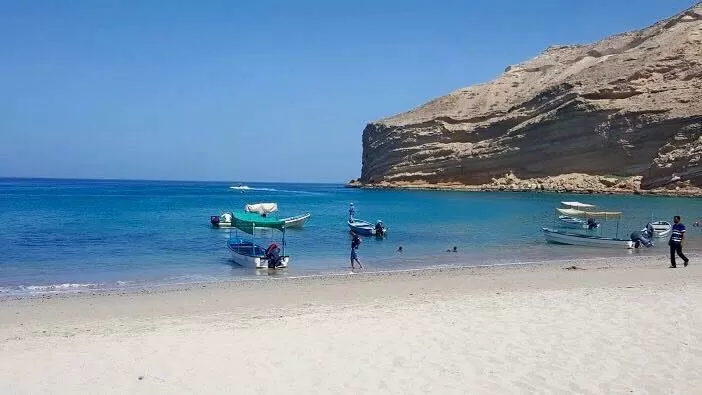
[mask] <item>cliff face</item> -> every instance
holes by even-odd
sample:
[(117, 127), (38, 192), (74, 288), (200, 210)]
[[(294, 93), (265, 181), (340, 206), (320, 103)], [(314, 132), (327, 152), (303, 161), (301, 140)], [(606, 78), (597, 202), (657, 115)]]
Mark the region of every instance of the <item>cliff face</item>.
[(367, 184), (412, 182), (482, 184), (510, 172), (522, 179), (550, 176), (567, 173), (583, 173), (597, 175), (642, 176), (641, 187), (648, 189), (668, 184), (674, 179), (696, 186), (702, 186), (702, 169), (699, 162), (702, 155), (702, 2), (687, 11), (642, 30), (613, 36), (590, 45), (551, 47), (537, 57), (518, 65), (508, 67), (500, 77), (488, 83), (460, 89), (405, 113), (368, 124), (363, 132), (363, 161), (361, 182)]

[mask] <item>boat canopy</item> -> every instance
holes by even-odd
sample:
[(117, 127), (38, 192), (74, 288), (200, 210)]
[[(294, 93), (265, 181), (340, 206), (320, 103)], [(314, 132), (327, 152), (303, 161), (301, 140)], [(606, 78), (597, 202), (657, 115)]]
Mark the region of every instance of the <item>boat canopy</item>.
[(245, 211), (249, 213), (256, 213), (260, 215), (265, 214), (269, 214), (278, 211), (278, 207), (276, 203), (260, 203), (256, 204), (249, 204), (245, 205)]
[(563, 201), (565, 202), (561, 202), (561, 205), (567, 208), (572, 208), (584, 210), (582, 209), (593, 209), (597, 207), (595, 205), (583, 203), (575, 201)]
[(574, 209), (569, 208), (565, 209), (561, 208), (556, 208), (557, 212), (563, 215), (572, 217), (589, 218), (595, 218), (607, 220), (612, 219), (621, 219), (623, 216), (622, 212), (616, 212), (594, 211), (585, 211)]
[(285, 221), (277, 218), (269, 217), (264, 217), (256, 213), (246, 212), (238, 212), (234, 214), (232, 224), (235, 227), (245, 232), (253, 235), (256, 228), (270, 228), (284, 231), (285, 227)]

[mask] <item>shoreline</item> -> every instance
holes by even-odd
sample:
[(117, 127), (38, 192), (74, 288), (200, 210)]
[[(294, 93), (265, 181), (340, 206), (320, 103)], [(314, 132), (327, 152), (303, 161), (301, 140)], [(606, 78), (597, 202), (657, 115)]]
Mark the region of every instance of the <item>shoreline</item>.
[(702, 312), (702, 266), (694, 256), (690, 267), (670, 270), (664, 257), (633, 257), (612, 259), (562, 260), (557, 264), (441, 269), (294, 278), (195, 286), (141, 293), (118, 293), (0, 301), (0, 337), (4, 358), (0, 360), (0, 379), (10, 393), (78, 392), (137, 393), (167, 392), (172, 393), (280, 393), (297, 391), (307, 393), (372, 392), (390, 393), (539, 392), (693, 392), (702, 385), (698, 357), (702, 351)]
[[(562, 271), (609, 270), (628, 270), (644, 268), (654, 269), (667, 268), (668, 262), (667, 258), (660, 255), (647, 255), (643, 256), (609, 257), (577, 258), (475, 265), (454, 265), (413, 268), (393, 270), (358, 271), (351, 272), (349, 267), (345, 273), (325, 273), (275, 277), (244, 277), (230, 280), (212, 281), (199, 281), (122, 289), (110, 288), (39, 294), (15, 295), (0, 295), (0, 306), (6, 305), (41, 302), (62, 303), (59, 301), (88, 300), (105, 298), (136, 297), (155, 295), (174, 295), (193, 292), (238, 292), (242, 290), (256, 290), (266, 292), (272, 289), (295, 288), (301, 285), (310, 285), (323, 284), (327, 285), (344, 284), (359, 281), (363, 283), (379, 283), (383, 281), (403, 281), (414, 278), (452, 277), (450, 276), (477, 278), (490, 277), (498, 283), (501, 276), (510, 276), (539, 273), (558, 273)], [(700, 258), (696, 252), (686, 254), (693, 262)], [(0, 327), (5, 317), (0, 309)], [(487, 287), (483, 283), (480, 288)]]
[(609, 189), (603, 190), (582, 190), (573, 188), (565, 189), (541, 189), (498, 187), (494, 187), (482, 185), (444, 184), (439, 183), (435, 184), (396, 184), (388, 183), (387, 185), (367, 184), (362, 185), (350, 183), (346, 183), (343, 187), (354, 189), (383, 190), (431, 191), (456, 192), (500, 192), (523, 193), (544, 193), (567, 194), (590, 195), (652, 196), (665, 197), (697, 198), (702, 197), (702, 189), (686, 190), (688, 189), (676, 190), (647, 190), (643, 189), (633, 190)]
[[(490, 272), (514, 269), (549, 267), (571, 261), (576, 265), (587, 265), (592, 263), (622, 259), (626, 261), (633, 260), (641, 261), (660, 260), (662, 255), (658, 255), (576, 257), (548, 259), (540, 259), (525, 261), (510, 261), (491, 263), (470, 264), (466, 262), (427, 266), (391, 269), (381, 268), (350, 271), (350, 267), (341, 267), (336, 271), (330, 271), (314, 273), (271, 273), (261, 268), (261, 275), (241, 276), (242, 277), (174, 282), (160, 282), (123, 285), (117, 283), (89, 283), (43, 284), (28, 286), (39, 290), (12, 290), (0, 295), (0, 305), (4, 302), (14, 300), (63, 298), (155, 293), (164, 292), (175, 292), (198, 287), (235, 287), (242, 283), (282, 282), (291, 281), (321, 281), (354, 276), (370, 278), (407, 275), (415, 273), (425, 275), (433, 273), (451, 272), (478, 271)], [(687, 255), (693, 257), (697, 255), (696, 251), (690, 250)]]

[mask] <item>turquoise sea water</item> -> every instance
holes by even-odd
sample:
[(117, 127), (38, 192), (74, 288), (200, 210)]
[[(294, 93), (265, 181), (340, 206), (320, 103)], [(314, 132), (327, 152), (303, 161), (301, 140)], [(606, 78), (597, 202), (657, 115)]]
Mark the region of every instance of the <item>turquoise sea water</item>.
[[(619, 235), (626, 238), (631, 231), (641, 228), (653, 216), (657, 219), (669, 219), (676, 214), (682, 214), (690, 232), (687, 250), (696, 250), (702, 231), (691, 226), (701, 213), (700, 199), (632, 196), (593, 196), (535, 193), (475, 193), (345, 189), (342, 185), (246, 183), (248, 190), (231, 189), (232, 183), (15, 179), (0, 179), (0, 295), (110, 288), (157, 286), (167, 284), (226, 280), (270, 275), (285, 276), (348, 272), (349, 236), (346, 224), (348, 203), (355, 202), (358, 218), (370, 221), (382, 219), (390, 229), (386, 239), (365, 238), (359, 255), (369, 271), (406, 269), (442, 265), (487, 265), (528, 262), (569, 257), (622, 257), (632, 254), (667, 255), (666, 244), (644, 251), (608, 250), (546, 244), (540, 232), (541, 226), (554, 226), (554, 208), (563, 200), (577, 200), (596, 204), (604, 209), (624, 211), (625, 217), (619, 226)], [(208, 216), (243, 208), (245, 203), (278, 202), (282, 215), (292, 215), (308, 211), (313, 214), (304, 229), (287, 231), (287, 251), (293, 258), (288, 270), (273, 274), (240, 267), (232, 262), (225, 244), (230, 231), (211, 229)], [(601, 230), (606, 235), (614, 235), (617, 223), (608, 223)], [(453, 246), (458, 247), (458, 253), (446, 253)], [(398, 246), (403, 246), (404, 253), (396, 253)]]

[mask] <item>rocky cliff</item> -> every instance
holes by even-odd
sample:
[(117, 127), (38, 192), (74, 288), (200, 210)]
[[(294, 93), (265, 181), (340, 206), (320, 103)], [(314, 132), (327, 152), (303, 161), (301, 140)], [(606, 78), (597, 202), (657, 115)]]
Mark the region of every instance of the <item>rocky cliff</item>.
[(365, 185), (442, 184), (488, 185), (508, 173), (521, 180), (541, 178), (569, 173), (581, 173), (598, 176), (639, 177), (641, 189), (652, 189), (676, 183), (702, 187), (702, 28), (702, 2), (692, 8), (647, 28), (610, 37), (589, 45), (552, 46), (538, 56), (521, 64), (510, 66), (496, 79), (488, 83), (460, 89), (407, 112), (368, 124), (363, 132), (363, 162), (360, 182)]

